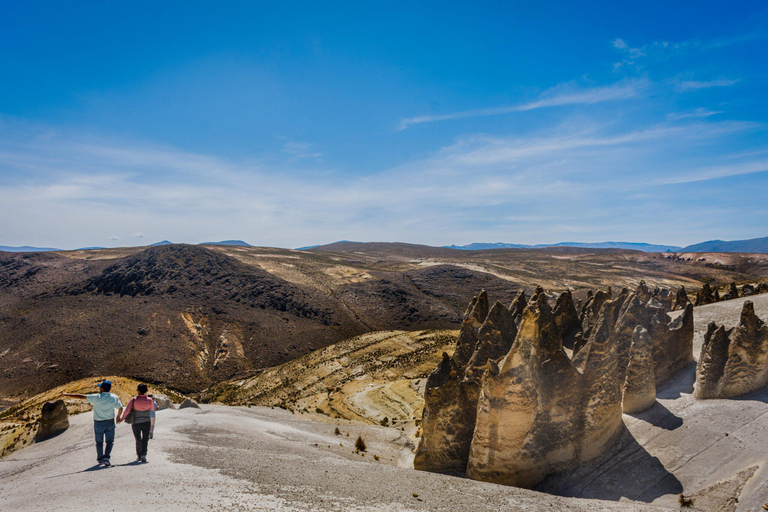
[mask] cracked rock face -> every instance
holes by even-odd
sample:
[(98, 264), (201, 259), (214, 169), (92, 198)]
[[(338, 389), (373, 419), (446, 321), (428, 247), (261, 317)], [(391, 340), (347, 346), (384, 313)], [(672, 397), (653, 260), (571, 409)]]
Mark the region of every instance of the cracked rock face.
[(711, 323), (705, 336), (705, 340), (697, 368), (697, 381), (694, 395), (698, 398), (733, 398), (762, 388), (768, 384), (768, 326), (756, 315), (751, 301), (746, 301), (743, 306), (739, 326), (727, 331), (721, 326)]
[(68, 429), (69, 425), (67, 409), (64, 400), (55, 400), (57, 401), (47, 402), (42, 406), (42, 410), (38, 428), (35, 438), (36, 441), (42, 441), (58, 435)]
[(559, 296), (553, 312), (554, 316), (554, 320), (561, 333), (564, 346), (572, 350), (577, 341), (577, 337), (581, 332), (581, 327), (576, 308), (573, 301), (571, 291), (566, 291)]

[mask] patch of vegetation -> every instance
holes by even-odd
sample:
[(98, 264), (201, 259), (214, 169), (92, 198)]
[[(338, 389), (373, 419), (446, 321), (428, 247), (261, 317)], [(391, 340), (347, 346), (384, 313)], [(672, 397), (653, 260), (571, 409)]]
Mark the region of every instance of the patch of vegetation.
[(355, 447), (357, 451), (364, 452), (367, 450), (367, 446), (361, 435), (359, 435), (355, 443)]
[(681, 508), (689, 508), (693, 507), (694, 503), (694, 501), (692, 497), (688, 496), (685, 496), (682, 492), (678, 497), (678, 501), (680, 505)]

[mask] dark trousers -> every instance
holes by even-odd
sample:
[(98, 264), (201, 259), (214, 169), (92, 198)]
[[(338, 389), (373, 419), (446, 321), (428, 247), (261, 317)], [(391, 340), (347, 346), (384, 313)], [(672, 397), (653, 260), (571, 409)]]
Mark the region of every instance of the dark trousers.
[(132, 424), (132, 428), (136, 443), (136, 449), (137, 457), (146, 456), (148, 447), (149, 435), (151, 424), (150, 422), (137, 423)]
[[(109, 459), (113, 447), (115, 434), (115, 423), (113, 419), (105, 420), (94, 421), (94, 427), (97, 455), (97, 460)], [(103, 444), (106, 439), (106, 450), (104, 450)]]

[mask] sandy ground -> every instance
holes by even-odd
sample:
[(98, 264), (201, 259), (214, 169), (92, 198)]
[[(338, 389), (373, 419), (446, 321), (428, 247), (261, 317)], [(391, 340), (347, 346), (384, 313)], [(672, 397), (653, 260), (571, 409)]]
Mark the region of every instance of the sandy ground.
[[(118, 426), (112, 469), (99, 469), (95, 464), (90, 413), (72, 417), (70, 429), (56, 438), (33, 445), (0, 460), (0, 511), (141, 510), (187, 511), (194, 510), (396, 510), (474, 510), (642, 510), (648, 508), (641, 505), (557, 497), (531, 491), (478, 482), (397, 467), (405, 443), (399, 431), (391, 428), (340, 424), (341, 436), (334, 435), (334, 426), (306, 419), (279, 409), (217, 406), (205, 406), (200, 410), (187, 409), (159, 412), (155, 438), (150, 445), (147, 465), (135, 463), (132, 433), (127, 425)], [(362, 431), (369, 449), (365, 456), (354, 453), (353, 443)]]

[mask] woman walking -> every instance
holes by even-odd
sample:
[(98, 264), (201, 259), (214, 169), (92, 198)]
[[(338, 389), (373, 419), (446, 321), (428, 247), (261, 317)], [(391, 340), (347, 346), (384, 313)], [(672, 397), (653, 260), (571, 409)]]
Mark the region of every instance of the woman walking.
[[(137, 462), (147, 462), (146, 458), (151, 426), (151, 414), (155, 409), (154, 400), (146, 395), (148, 389), (147, 385), (142, 383), (137, 386), (138, 395), (130, 399), (122, 416), (121, 421), (127, 421), (132, 424), (132, 428), (136, 443)], [(128, 417), (133, 414), (132, 422)]]

